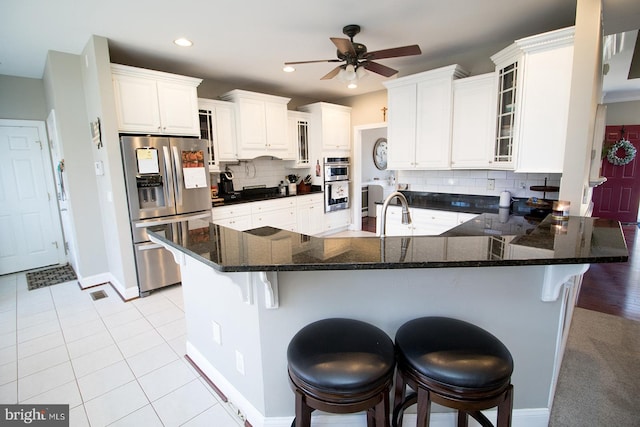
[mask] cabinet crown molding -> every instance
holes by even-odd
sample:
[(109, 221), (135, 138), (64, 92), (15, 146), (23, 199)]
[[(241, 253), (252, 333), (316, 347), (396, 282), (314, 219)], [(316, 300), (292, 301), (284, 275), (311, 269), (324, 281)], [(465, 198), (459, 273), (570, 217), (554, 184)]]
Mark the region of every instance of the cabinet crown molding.
[(511, 61), (515, 57), (523, 53), (530, 53), (558, 48), (559, 47), (572, 45), (574, 41), (575, 27), (569, 27), (561, 29), (555, 30), (540, 34), (519, 39), (509, 46), (491, 56), (491, 60), (496, 64), (500, 64)]
[(111, 63), (111, 70), (113, 74), (128, 76), (153, 78), (154, 79), (169, 82), (173, 82), (190, 85), (197, 88), (203, 80), (198, 78), (191, 77), (142, 68), (135, 67), (119, 64)]
[(381, 83), (387, 88), (393, 88), (409, 84), (413, 84), (430, 80), (431, 79), (438, 79), (451, 76), (454, 79), (466, 77), (470, 74), (458, 64), (451, 65), (403, 77), (383, 82)]
[(235, 101), (242, 98), (259, 99), (265, 101), (288, 104), (291, 98), (284, 97), (273, 95), (243, 90), (235, 89), (224, 94), (219, 97), (223, 100), (230, 101)]
[(352, 109), (351, 107), (335, 104), (324, 102), (317, 102), (315, 103), (303, 105), (298, 107), (298, 110), (305, 112), (320, 111), (325, 108), (329, 108), (335, 110), (342, 110), (349, 113)]

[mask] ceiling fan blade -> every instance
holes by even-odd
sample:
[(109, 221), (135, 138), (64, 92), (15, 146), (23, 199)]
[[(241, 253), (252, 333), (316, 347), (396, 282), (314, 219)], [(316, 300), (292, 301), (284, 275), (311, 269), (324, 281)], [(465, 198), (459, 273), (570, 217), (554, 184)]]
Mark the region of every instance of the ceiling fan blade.
[(328, 59), (326, 60), (317, 60), (305, 61), (289, 62), (285, 62), (284, 65), (292, 65), (305, 64), (312, 63), (331, 62), (341, 62), (341, 60), (337, 59)]
[(388, 58), (407, 56), (415, 55), (419, 55), (422, 53), (418, 45), (410, 45), (401, 47), (393, 48), (370, 52), (367, 54), (367, 58), (372, 60), (376, 60)]
[(356, 53), (352, 43), (349, 39), (331, 37), (330, 40), (335, 44), (337, 48), (342, 54), (354, 56), (356, 55)]
[(365, 69), (381, 75), (385, 77), (390, 77), (398, 73), (398, 71), (389, 67), (383, 65), (375, 62), (367, 61), (364, 64)]
[(321, 78), (321, 80), (323, 80), (330, 79), (336, 76), (340, 71), (342, 67), (343, 66), (338, 66)]

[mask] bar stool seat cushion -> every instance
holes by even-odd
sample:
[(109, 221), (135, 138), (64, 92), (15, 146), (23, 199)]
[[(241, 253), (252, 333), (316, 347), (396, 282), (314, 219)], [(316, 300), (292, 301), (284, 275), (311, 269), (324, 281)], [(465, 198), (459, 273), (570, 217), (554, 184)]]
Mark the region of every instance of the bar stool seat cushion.
[(397, 332), (395, 338), (400, 358), (413, 369), (428, 378), (446, 386), (454, 386), (463, 389), (492, 389), (508, 385), (513, 371), (513, 360), (511, 354), (501, 341), (491, 334), (478, 326), (456, 319), (444, 317), (422, 317), (406, 322)]
[(333, 318), (318, 321), (303, 327), (290, 341), (287, 352), (289, 368), (292, 374), (311, 387), (328, 393), (349, 394), (356, 394), (374, 389), (388, 381), (393, 372), (395, 361), (394, 347), (393, 342), (386, 333), (374, 326), (354, 319)]

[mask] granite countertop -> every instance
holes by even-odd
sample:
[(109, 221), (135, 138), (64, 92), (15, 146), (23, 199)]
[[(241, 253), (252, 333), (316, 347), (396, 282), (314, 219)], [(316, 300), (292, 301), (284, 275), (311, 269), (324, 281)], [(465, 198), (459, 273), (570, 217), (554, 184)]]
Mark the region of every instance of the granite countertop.
[(619, 222), (611, 220), (585, 217), (568, 217), (566, 221), (556, 222), (549, 216), (538, 224), (523, 223), (525, 217), (513, 217), (512, 227), (507, 230), (487, 232), (505, 224), (500, 222), (497, 214), (481, 214), (473, 220), (455, 228), (440, 236), (387, 237), (360, 237), (338, 238), (309, 236), (270, 227), (263, 227), (243, 232), (202, 221), (180, 222), (177, 235), (168, 235), (159, 228), (149, 227), (149, 235), (154, 239), (193, 257), (217, 270), (225, 272), (343, 270), (511, 266), (624, 262), (628, 260), (628, 252)]
[(261, 187), (246, 189), (237, 192), (238, 194), (238, 198), (231, 200), (224, 200), (224, 202), (218, 202), (212, 203), (212, 207), (221, 206), (234, 205), (259, 201), (301, 196), (312, 194), (322, 194), (323, 191), (321, 186), (312, 185), (309, 192), (292, 195), (281, 195), (278, 187)]

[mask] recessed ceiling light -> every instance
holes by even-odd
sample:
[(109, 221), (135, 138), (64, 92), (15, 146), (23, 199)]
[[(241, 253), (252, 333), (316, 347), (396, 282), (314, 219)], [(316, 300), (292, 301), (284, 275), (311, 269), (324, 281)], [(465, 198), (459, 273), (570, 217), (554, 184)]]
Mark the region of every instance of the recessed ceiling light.
[(175, 40), (174, 39), (174, 44), (175, 44), (182, 47), (190, 47), (194, 44), (191, 41), (185, 38), (179, 38)]
[(283, 67), (283, 71), (286, 72), (294, 72), (295, 70), (296, 69), (292, 66), (290, 65), (286, 65)]

